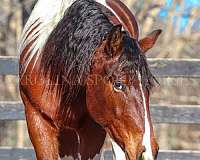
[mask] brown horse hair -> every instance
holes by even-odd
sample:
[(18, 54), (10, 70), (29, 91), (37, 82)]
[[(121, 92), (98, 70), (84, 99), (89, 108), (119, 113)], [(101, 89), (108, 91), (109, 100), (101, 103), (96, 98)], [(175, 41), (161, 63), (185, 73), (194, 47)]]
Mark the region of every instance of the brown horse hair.
[[(59, 116), (66, 115), (65, 120), (69, 119), (72, 109), (70, 106), (77, 97), (78, 96), (85, 96), (85, 84), (87, 77), (90, 72), (95, 51), (102, 43), (110, 32), (113, 26), (106, 15), (102, 10), (98, 3), (92, 0), (77, 0), (68, 8), (61, 20), (50, 35), (41, 54), (41, 73), (50, 78), (50, 85), (47, 86), (50, 92), (56, 88), (57, 96), (59, 100), (58, 106), (65, 106), (65, 108), (60, 108), (58, 112)], [(153, 84), (154, 77), (148, 68), (145, 56), (141, 52), (136, 40), (130, 37), (125, 31), (124, 33), (122, 54), (119, 60), (119, 64), (122, 64), (122, 70), (129, 72), (133, 80), (138, 70), (141, 74), (143, 87), (149, 90)]]
[(110, 31), (113, 26), (109, 21), (106, 15), (102, 11), (100, 5), (96, 2), (92, 0), (77, 0), (67, 9), (63, 17), (52, 32), (47, 40), (42, 53), (41, 54), (41, 63), (40, 67), (44, 76), (49, 76), (49, 83), (51, 84), (46, 86), (49, 91), (50, 92), (56, 88), (57, 95), (58, 99), (58, 106), (69, 106), (64, 108), (59, 108), (58, 113), (59, 117), (62, 117), (62, 115), (67, 115), (65, 120), (69, 119), (70, 114), (72, 109), (70, 106), (76, 98), (76, 97), (80, 95), (84, 95), (85, 85), (85, 81), (90, 71), (90, 68), (92, 64), (92, 60), (94, 55), (95, 49), (99, 47), (106, 36)]

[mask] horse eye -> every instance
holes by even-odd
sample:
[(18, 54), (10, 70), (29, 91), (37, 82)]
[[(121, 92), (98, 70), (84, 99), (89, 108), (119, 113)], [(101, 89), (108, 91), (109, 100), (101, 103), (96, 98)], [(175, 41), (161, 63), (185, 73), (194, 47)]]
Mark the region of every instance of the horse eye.
[(123, 82), (117, 81), (113, 83), (114, 90), (119, 91), (125, 91), (126, 87), (125, 84), (121, 83)]

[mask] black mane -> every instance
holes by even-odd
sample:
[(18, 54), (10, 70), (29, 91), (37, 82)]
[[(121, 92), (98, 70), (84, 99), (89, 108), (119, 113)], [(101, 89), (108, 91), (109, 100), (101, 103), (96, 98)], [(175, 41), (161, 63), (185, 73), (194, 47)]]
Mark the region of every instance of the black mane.
[(137, 80), (136, 76), (137, 76), (139, 72), (141, 76), (141, 80), (143, 88), (143, 89), (147, 89), (149, 92), (155, 83), (154, 82), (158, 83), (157, 82), (156, 78), (154, 77), (149, 68), (148, 65), (145, 54), (143, 53), (142, 52), (137, 41), (138, 40), (133, 39), (127, 34), (126, 34), (123, 39), (123, 48), (121, 56), (119, 60), (119, 64), (120, 63), (122, 67), (121, 70), (127, 72), (130, 77), (129, 78), (129, 82), (132, 83), (133, 83), (136, 78)]
[[(60, 85), (58, 88), (57, 93), (60, 98), (59, 105), (65, 105), (74, 99), (79, 93), (80, 88), (84, 88), (86, 79), (90, 71), (95, 50), (97, 48), (101, 45), (102, 42), (111, 30), (113, 26), (110, 22), (107, 17), (108, 13), (103, 12), (101, 6), (96, 2), (92, 0), (76, 0), (71, 6), (65, 13), (63, 18), (52, 32), (48, 39), (43, 51), (42, 55), (41, 64), (41, 68), (45, 76), (48, 75), (50, 79), (50, 89), (53, 89), (56, 85)], [(127, 34), (124, 38), (123, 52), (119, 62), (123, 64), (123, 70), (127, 70), (131, 77), (135, 77), (137, 71), (141, 72), (142, 83), (143, 87), (149, 89), (152, 87), (154, 78), (149, 69), (147, 63), (145, 56), (141, 52), (137, 42), (133, 39)]]
[(110, 31), (113, 25), (109, 21), (105, 14), (102, 11), (98, 3), (92, 0), (76, 0), (66, 11), (63, 18), (58, 24), (49, 37), (45, 46), (42, 54), (41, 67), (45, 75), (49, 74), (50, 79), (51, 87), (57, 84), (61, 85), (59, 93), (68, 92), (68, 96), (65, 98), (71, 99), (75, 95), (72, 93), (76, 93), (80, 86), (84, 86), (85, 80), (87, 76), (90, 71), (91, 64), (95, 49), (100, 46), (104, 38)]

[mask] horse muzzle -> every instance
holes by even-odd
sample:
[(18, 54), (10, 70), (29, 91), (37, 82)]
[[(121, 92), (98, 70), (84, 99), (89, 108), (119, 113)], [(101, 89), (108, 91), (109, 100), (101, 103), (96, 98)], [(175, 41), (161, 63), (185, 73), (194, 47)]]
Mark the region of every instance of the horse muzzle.
[(137, 160), (135, 159), (140, 160), (155, 160), (157, 159), (157, 155), (158, 151), (155, 156), (154, 158), (152, 154), (153, 153), (150, 153), (144, 150), (144, 152), (142, 152), (138, 158), (134, 158), (130, 155), (129, 155), (128, 151), (123, 151), (119, 145), (113, 140), (111, 138), (112, 147), (114, 152), (114, 156), (116, 160)]
[(156, 160), (157, 159), (158, 151), (157, 152), (155, 156), (153, 158), (152, 154), (145, 151), (138, 157), (138, 159), (136, 160)]

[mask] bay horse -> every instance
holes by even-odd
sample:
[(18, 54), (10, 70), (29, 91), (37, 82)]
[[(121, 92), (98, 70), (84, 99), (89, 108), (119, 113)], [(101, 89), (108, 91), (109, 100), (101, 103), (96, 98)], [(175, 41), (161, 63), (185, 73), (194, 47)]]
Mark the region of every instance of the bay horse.
[(75, 159), (83, 160), (92, 159), (101, 151), (106, 135), (110, 136), (113, 148), (114, 154), (117, 160), (135, 160), (139, 159), (150, 160), (155, 160), (158, 152), (158, 146), (155, 139), (149, 108), (149, 98), (151, 89), (155, 82), (155, 78), (150, 71), (144, 54), (151, 48), (152, 48), (161, 32), (161, 30), (155, 30), (144, 38), (139, 41), (139, 31), (136, 19), (129, 9), (119, 0), (47, 0), (39, 0), (36, 5), (26, 25), (25, 25), (20, 44), (20, 64), (19, 69), (20, 81), (19, 85), (20, 89), (20, 93), (25, 107), (25, 112), (29, 134), (31, 140), (38, 160), (57, 160), (69, 156)]

